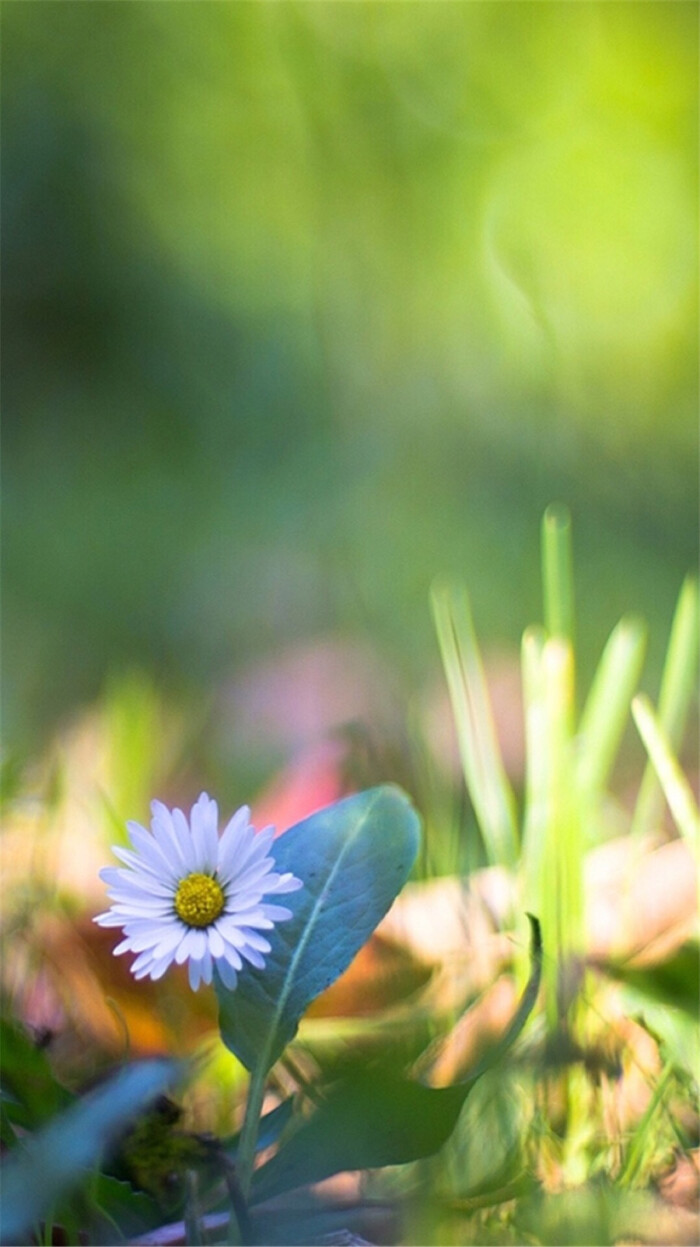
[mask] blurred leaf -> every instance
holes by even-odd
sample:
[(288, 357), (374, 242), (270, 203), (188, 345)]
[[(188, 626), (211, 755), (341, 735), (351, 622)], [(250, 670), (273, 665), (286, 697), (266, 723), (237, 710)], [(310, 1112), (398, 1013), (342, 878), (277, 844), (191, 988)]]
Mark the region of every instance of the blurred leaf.
[(108, 1247), (115, 1242), (115, 1235), (120, 1235), (124, 1239), (130, 1238), (156, 1227), (162, 1219), (162, 1212), (152, 1198), (143, 1192), (135, 1190), (129, 1183), (100, 1172), (91, 1184), (89, 1192), (89, 1208), (84, 1220), (89, 1228), (90, 1242), (96, 1247)]
[(33, 1130), (70, 1104), (75, 1097), (57, 1081), (45, 1051), (16, 1023), (3, 1018), (0, 1022), (0, 1049), (2, 1053), (2, 1112), (3, 1118), (28, 1130)]
[[(293, 1108), (293, 1098), (291, 1096), (261, 1117), (256, 1143), (257, 1151), (263, 1150), (277, 1143), (282, 1133), (292, 1118)], [(239, 1131), (229, 1139), (222, 1140), (222, 1145), (234, 1160), (241, 1132)]]
[(657, 1001), (635, 987), (625, 985), (620, 992), (621, 1003), (627, 1014), (639, 1020), (661, 1045), (666, 1055), (676, 1069), (690, 1073), (692, 1078), (697, 1078), (697, 1072), (700, 1067), (700, 1035), (696, 1016), (689, 1014), (686, 1009), (666, 1002)]
[(263, 971), (246, 968), (235, 992), (230, 992), (217, 982), (222, 1040), (247, 1068), (270, 1068), (296, 1032), (300, 1017), (309, 1003), (344, 971), (382, 918), (409, 875), (418, 850), (420, 820), (406, 798), (397, 788), (385, 786), (343, 800), (296, 825), (277, 840), (272, 851), (279, 872), (291, 871), (304, 882), (304, 888), (289, 898), (294, 918), (277, 926), (269, 936), (272, 948)]
[(609, 1247), (621, 1240), (648, 1241), (645, 1232), (649, 1229), (652, 1200), (642, 1194), (623, 1192), (604, 1182), (558, 1193), (544, 1193), (534, 1198), (515, 1215), (521, 1232), (545, 1247), (589, 1247), (593, 1243), (599, 1247)]
[(254, 1198), (259, 1201), (302, 1185), (319, 1181), (337, 1172), (405, 1163), (431, 1155), (443, 1145), (453, 1130), (471, 1084), (457, 1085), (445, 1088), (433, 1088), (388, 1074), (385, 1069), (372, 1072), (360, 1072), (346, 1079), (271, 1161), (258, 1170), (253, 1181)]
[(113, 1143), (119, 1134), (142, 1109), (181, 1075), (182, 1065), (171, 1060), (154, 1060), (125, 1067), (106, 1083), (90, 1093), (63, 1113), (23, 1146), (14, 1150), (2, 1169), (3, 1200), (0, 1236), (3, 1242), (16, 1243), (71, 1189), (87, 1177), (98, 1165), (101, 1153)]
[(512, 1079), (505, 1076), (501, 1068), (487, 1073), (474, 1087), (445, 1150), (444, 1161), (438, 1180), (441, 1186), (443, 1182), (450, 1197), (468, 1198), (500, 1188), (513, 1178), (522, 1164), (521, 1145), (527, 1133), (527, 1122), (522, 1097)]
[(253, 1194), (258, 1201), (345, 1170), (374, 1168), (406, 1163), (434, 1154), (447, 1140), (455, 1127), (464, 1102), (478, 1078), (496, 1063), (518, 1036), (534, 1005), (540, 981), (541, 949), (539, 923), (531, 918), (533, 971), (511, 1024), (503, 1037), (465, 1081), (437, 1089), (393, 1074), (384, 1066), (369, 1070), (356, 1070), (333, 1089), (327, 1099), (265, 1165), (253, 1177)]
[(700, 1011), (700, 947), (696, 941), (688, 941), (670, 958), (657, 965), (639, 968), (613, 964), (606, 967), (606, 971), (638, 993), (660, 1004), (682, 1009), (696, 1020)]

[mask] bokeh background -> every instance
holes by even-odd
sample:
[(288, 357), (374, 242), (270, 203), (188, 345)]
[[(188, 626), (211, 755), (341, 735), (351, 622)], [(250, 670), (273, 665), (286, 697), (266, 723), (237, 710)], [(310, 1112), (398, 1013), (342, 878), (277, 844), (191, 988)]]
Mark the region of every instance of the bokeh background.
[[(439, 667), (426, 596), (436, 574), (466, 579), (485, 646), (516, 649), (523, 626), (539, 616), (539, 522), (552, 498), (569, 504), (574, 522), (581, 660), (589, 671), (612, 625), (624, 611), (639, 611), (651, 625), (647, 683), (654, 686), (680, 581), (697, 560), (697, 9), (692, 3), (194, 3), (40, 2), (3, 9), (3, 270), (5, 393), (5, 731), (12, 748), (30, 754), (72, 713), (126, 671), (154, 681), (194, 718), (222, 700), (236, 729), (221, 748), (227, 774), (261, 777), (271, 761), (256, 756), (249, 739), (279, 701), (279, 685), (250, 682), (249, 673), (279, 655), (289, 707), (341, 687), (339, 717), (371, 704), (375, 670), (405, 690), (417, 690)], [(283, 732), (273, 739), (277, 763), (292, 746)]]

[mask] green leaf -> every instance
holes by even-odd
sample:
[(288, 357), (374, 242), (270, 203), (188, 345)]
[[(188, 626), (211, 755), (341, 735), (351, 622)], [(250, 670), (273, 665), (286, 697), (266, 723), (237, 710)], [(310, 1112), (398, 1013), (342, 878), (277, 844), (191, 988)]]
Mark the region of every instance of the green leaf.
[(668, 959), (656, 965), (637, 967), (614, 963), (606, 965), (606, 973), (627, 985), (641, 996), (662, 1006), (681, 1009), (695, 1020), (700, 1012), (700, 946), (697, 940), (690, 940), (685, 943)]
[[(106, 1247), (154, 1229), (162, 1222), (162, 1213), (155, 1201), (148, 1195), (133, 1188), (130, 1183), (100, 1172), (95, 1177), (88, 1190), (78, 1201), (79, 1209), (81, 1199), (84, 1206), (79, 1224), (88, 1234), (92, 1247)], [(54, 1219), (59, 1223), (64, 1219), (60, 1207)]]
[[(294, 1103), (293, 1096), (290, 1096), (273, 1109), (264, 1114), (260, 1119), (256, 1143), (256, 1150), (260, 1151), (269, 1148), (278, 1143), (283, 1132), (289, 1124), (292, 1118)], [(222, 1147), (235, 1162), (242, 1131), (238, 1131), (235, 1135), (222, 1141)]]
[(45, 1051), (16, 1023), (4, 1018), (0, 1023), (0, 1049), (2, 1053), (2, 1113), (9, 1123), (20, 1126), (25, 1130), (34, 1130), (54, 1115), (68, 1106), (75, 1097), (57, 1081)]
[(167, 1060), (151, 1060), (127, 1067), (65, 1111), (21, 1148), (17, 1147), (2, 1167), (3, 1200), (0, 1240), (7, 1243), (21, 1242), (24, 1235), (75, 1186), (87, 1177), (97, 1166), (102, 1152), (114, 1142), (120, 1133), (143, 1108), (178, 1078), (182, 1068), (180, 1063)]
[(531, 917), (532, 973), (509, 1028), (466, 1081), (443, 1088), (433, 1088), (388, 1072), (385, 1066), (356, 1071), (335, 1086), (326, 1100), (253, 1177), (253, 1196), (257, 1202), (344, 1170), (373, 1168), (410, 1162), (433, 1154), (446, 1142), (455, 1127), (465, 1099), (479, 1078), (497, 1063), (521, 1031), (536, 1001), (540, 980), (542, 950), (539, 923)]
[(294, 826), (275, 842), (273, 853), (278, 871), (292, 871), (305, 886), (287, 900), (294, 918), (275, 927), (269, 938), (272, 946), (263, 971), (247, 968), (233, 993), (217, 981), (221, 1034), (226, 1045), (248, 1069), (270, 1069), (294, 1035), (307, 1005), (345, 970), (388, 909), (410, 873), (419, 845), (419, 819), (405, 795), (398, 788), (383, 786), (343, 800)]
[(414, 1081), (395, 1077), (381, 1070), (360, 1072), (346, 1079), (282, 1149), (253, 1176), (253, 1196), (257, 1203), (288, 1190), (320, 1180), (340, 1171), (373, 1168), (410, 1162), (431, 1155), (445, 1143), (454, 1128), (471, 1084), (432, 1088)]

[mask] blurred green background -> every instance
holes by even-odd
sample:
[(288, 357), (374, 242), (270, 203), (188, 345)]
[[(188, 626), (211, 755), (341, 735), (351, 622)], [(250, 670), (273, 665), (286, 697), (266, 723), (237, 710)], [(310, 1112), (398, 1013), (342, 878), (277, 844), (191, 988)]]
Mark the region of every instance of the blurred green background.
[(581, 656), (590, 666), (620, 613), (639, 610), (651, 624), (649, 679), (659, 664), (680, 582), (697, 560), (697, 7), (690, 3), (276, 3), (38, 2), (3, 6), (3, 272), (5, 379), (5, 724), (12, 742), (33, 746), (66, 710), (94, 696), (110, 671), (138, 666), (178, 689), (210, 689), (230, 672), (289, 643), (336, 633), (369, 639), (410, 685), (439, 664), (426, 599), (436, 574), (459, 574), (470, 586), (478, 631), (486, 644), (517, 644), (523, 626), (539, 616), (539, 521), (546, 503), (559, 498), (573, 510)]

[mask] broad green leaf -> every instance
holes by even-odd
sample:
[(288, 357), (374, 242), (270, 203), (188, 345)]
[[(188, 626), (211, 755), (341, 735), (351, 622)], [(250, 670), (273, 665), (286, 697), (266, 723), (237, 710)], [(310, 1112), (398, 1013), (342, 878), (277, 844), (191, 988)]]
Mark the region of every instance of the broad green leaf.
[(75, 1097), (57, 1081), (45, 1051), (14, 1021), (3, 1019), (0, 1023), (0, 1049), (2, 1053), (2, 1090), (3, 1114), (12, 1125), (19, 1125), (25, 1130), (34, 1130), (55, 1114), (68, 1106)]
[(410, 1162), (433, 1154), (447, 1141), (457, 1123), (464, 1101), (478, 1079), (500, 1059), (520, 1033), (534, 1005), (539, 990), (542, 950), (538, 920), (530, 918), (532, 934), (532, 972), (515, 1014), (505, 1034), (464, 1082), (438, 1089), (387, 1072), (386, 1067), (355, 1071), (334, 1086), (326, 1101), (305, 1121), (270, 1161), (257, 1171), (253, 1179), (253, 1197), (257, 1202), (344, 1170), (373, 1168)]
[[(100, 1172), (91, 1183), (87, 1192), (78, 1196), (77, 1203), (82, 1215), (79, 1225), (88, 1233), (91, 1247), (108, 1247), (118, 1241), (129, 1239), (156, 1228), (162, 1220), (162, 1211), (150, 1196), (133, 1188), (130, 1183)], [(65, 1224), (64, 1212), (59, 1208), (55, 1217), (56, 1222)]]
[(246, 969), (235, 992), (230, 992), (217, 981), (221, 1034), (226, 1045), (248, 1069), (269, 1069), (293, 1037), (306, 1006), (345, 970), (386, 912), (409, 875), (419, 847), (419, 819), (405, 795), (398, 788), (382, 786), (341, 801), (294, 826), (276, 841), (272, 851), (279, 872), (290, 871), (303, 881), (303, 888), (285, 899), (294, 917), (277, 925), (269, 936), (272, 947), (264, 970)]
[(435, 1088), (390, 1075), (383, 1070), (359, 1072), (346, 1079), (282, 1149), (254, 1175), (252, 1196), (258, 1202), (305, 1184), (319, 1181), (337, 1172), (406, 1163), (431, 1155), (445, 1143), (454, 1128), (471, 1084)]
[(0, 1225), (0, 1241), (17, 1244), (45, 1214), (57, 1205), (58, 1201), (90, 1174), (98, 1164), (101, 1155), (147, 1104), (173, 1083), (181, 1073), (181, 1065), (174, 1061), (158, 1059), (127, 1066), (108, 1081), (73, 1105), (22, 1146), (15, 1149), (2, 1168), (2, 1219)]
[(527, 1137), (533, 1111), (531, 1097), (521, 1085), (521, 1075), (510, 1073), (501, 1067), (488, 1072), (475, 1086), (441, 1157), (440, 1171), (437, 1180), (441, 1193), (450, 1198), (467, 1199), (502, 1187), (513, 1179), (523, 1166), (523, 1142)]

